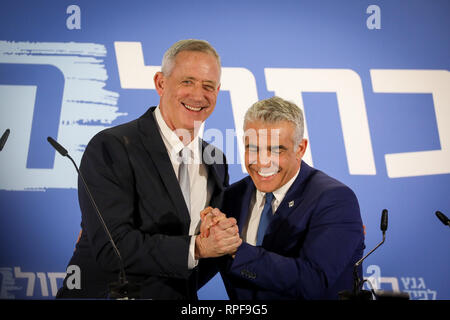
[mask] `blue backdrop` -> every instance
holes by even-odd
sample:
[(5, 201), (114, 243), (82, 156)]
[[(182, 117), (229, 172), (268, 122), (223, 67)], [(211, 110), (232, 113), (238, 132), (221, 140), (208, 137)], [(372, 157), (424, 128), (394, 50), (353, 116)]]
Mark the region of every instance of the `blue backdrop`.
[[(358, 196), (366, 232), (367, 251), (382, 239), (379, 229), (381, 210), (389, 209), (389, 226), (386, 243), (364, 263), (364, 275), (378, 288), (410, 292), (411, 299), (450, 299), (450, 232), (433, 216), (436, 209), (450, 215), (450, 71), (450, 1), (405, 1), (264, 1), (260, 0), (196, 1), (33, 1), (3, 0), (0, 6), (0, 135), (9, 127), (12, 133), (0, 155), (0, 298), (51, 299), (60, 287), (80, 229), (80, 213), (77, 200), (76, 173), (68, 160), (58, 155), (46, 142), (47, 135), (58, 139), (79, 163), (87, 141), (99, 130), (137, 118), (158, 101), (152, 78), (166, 49), (178, 39), (197, 38), (209, 40), (221, 55), (223, 67), (222, 86), (215, 112), (205, 123), (204, 138), (224, 149), (230, 162), (230, 175), (232, 183), (245, 176), (241, 165), (240, 136), (244, 111), (256, 100), (278, 95), (297, 103), (304, 109), (310, 148), (304, 158), (307, 162), (349, 185)], [(219, 275), (198, 292), (200, 299), (228, 299)]]

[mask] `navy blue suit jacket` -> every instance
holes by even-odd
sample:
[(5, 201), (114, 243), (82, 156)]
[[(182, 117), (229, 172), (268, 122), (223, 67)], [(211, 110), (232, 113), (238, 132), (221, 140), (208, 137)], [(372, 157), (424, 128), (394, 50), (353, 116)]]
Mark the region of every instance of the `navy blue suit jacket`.
[[(239, 248), (234, 259), (229, 258), (227, 269), (221, 273), (230, 299), (337, 299), (339, 291), (353, 288), (353, 264), (362, 257), (364, 246), (364, 238), (362, 222), (357, 198), (350, 188), (322, 172), (311, 167), (302, 161), (300, 172), (275, 213), (275, 218), (269, 226), (261, 246), (254, 246), (244, 242)], [(237, 219), (241, 231), (249, 219), (249, 206), (256, 187), (249, 176), (230, 186), (225, 192), (223, 212)]]

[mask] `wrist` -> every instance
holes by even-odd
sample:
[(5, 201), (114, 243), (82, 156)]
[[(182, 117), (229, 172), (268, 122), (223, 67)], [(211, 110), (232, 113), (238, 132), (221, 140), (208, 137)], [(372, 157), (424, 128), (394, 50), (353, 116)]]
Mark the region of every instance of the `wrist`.
[(195, 238), (195, 246), (194, 255), (196, 260), (198, 260), (203, 257), (201, 238), (200, 235), (196, 235)]

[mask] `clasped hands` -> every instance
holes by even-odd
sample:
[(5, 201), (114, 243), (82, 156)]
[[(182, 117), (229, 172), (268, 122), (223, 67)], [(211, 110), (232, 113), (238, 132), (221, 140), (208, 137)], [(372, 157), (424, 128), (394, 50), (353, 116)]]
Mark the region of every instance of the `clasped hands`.
[(200, 234), (196, 236), (195, 243), (195, 253), (196, 259), (203, 258), (219, 257), (228, 254), (234, 257), (235, 252), (242, 242), (240, 237), (236, 219), (232, 218), (229, 218), (217, 208), (208, 207), (200, 212), (201, 219)]

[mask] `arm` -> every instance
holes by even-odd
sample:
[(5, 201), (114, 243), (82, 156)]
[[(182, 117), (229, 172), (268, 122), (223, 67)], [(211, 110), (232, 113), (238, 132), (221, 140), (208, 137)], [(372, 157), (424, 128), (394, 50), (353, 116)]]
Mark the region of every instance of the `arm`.
[[(173, 235), (158, 233), (161, 228), (155, 229), (155, 233), (145, 233), (140, 230), (138, 199), (134, 174), (124, 143), (116, 137), (106, 132), (102, 132), (94, 137), (87, 147), (82, 160), (80, 169), (87, 182), (97, 204), (122, 256), (127, 273), (180, 278), (187, 278), (190, 273), (187, 267), (187, 260), (190, 236), (186, 235)], [(83, 219), (83, 232), (87, 233), (92, 255), (102, 269), (114, 272), (118, 271), (118, 260), (105, 234), (83, 187), (79, 183), (79, 201)], [(176, 229), (174, 234), (182, 234), (175, 228), (179, 228), (177, 217), (168, 215), (167, 221), (163, 227)]]
[[(357, 249), (363, 240), (362, 227), (357, 199), (351, 190), (345, 186), (324, 192), (320, 197), (315, 208), (312, 208), (311, 220), (303, 242), (295, 246), (297, 250), (290, 256), (286, 256), (258, 247), (243, 243), (239, 248), (229, 271), (234, 277), (238, 277), (263, 290), (274, 291), (287, 296), (296, 297), (303, 297), (309, 299), (320, 298), (325, 289), (333, 284), (343, 271), (351, 263)], [(296, 238), (291, 241), (302, 241)]]

